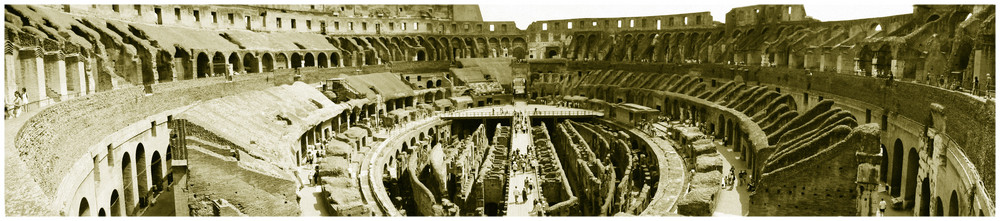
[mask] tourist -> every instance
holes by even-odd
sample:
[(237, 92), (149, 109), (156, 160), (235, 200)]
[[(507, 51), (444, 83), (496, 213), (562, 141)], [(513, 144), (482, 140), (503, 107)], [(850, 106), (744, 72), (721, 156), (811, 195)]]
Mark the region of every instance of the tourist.
[(313, 179), (313, 184), (315, 185), (319, 185), (321, 178), (320, 180), (319, 167), (317, 164), (314, 168)]
[(879, 202), (879, 212), (878, 216), (884, 216), (884, 213), (886, 209), (886, 202), (883, 197), (883, 199)]
[(521, 202), (526, 202), (527, 198), (527, 193), (526, 189), (522, 188), (522, 198)]
[(20, 110), (20, 106), (22, 102), (21, 92), (19, 91), (15, 91), (14, 94), (14, 99), (13, 103), (9, 105), (8, 111), (10, 112), (11, 117), (17, 117), (19, 114)]
[(20, 97), (19, 95), (20, 100), (16, 100), (15, 105), (16, 105), (14, 117), (19, 117), (22, 112), (26, 111), (26, 106), (28, 102), (28, 99), (27, 92), (26, 88), (21, 88)]

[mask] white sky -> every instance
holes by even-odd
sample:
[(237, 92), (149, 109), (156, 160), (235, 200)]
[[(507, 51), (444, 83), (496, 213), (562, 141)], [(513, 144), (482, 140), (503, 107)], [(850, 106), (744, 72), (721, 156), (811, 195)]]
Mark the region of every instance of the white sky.
[[(479, 4), (484, 21), (515, 21), (519, 29), (525, 29), (532, 21), (580, 18), (625, 17), (677, 14), (710, 11), (714, 21), (725, 22), (725, 15), (731, 8), (762, 4), (803, 4), (807, 15), (822, 21), (831, 21), (878, 17), (911, 13), (915, 4), (997, 4), (988, 0), (933, 1), (923, 0), (846, 0), (822, 1), (786, 0), (782, 1), (768, 0), (751, 1), (747, 0), (573, 0), (243, 0), (238, 2), (219, 0), (162, 0), (154, 2), (143, 1), (143, 4)], [(73, 4), (91, 4), (95, 3), (106, 4), (131, 4), (135, 0), (11, 0), (7, 4)]]
[(714, 21), (725, 22), (725, 14), (732, 8), (761, 4), (803, 4), (807, 15), (822, 21), (830, 21), (877, 17), (911, 13), (913, 9), (913, 2), (873, 0), (865, 1), (857, 1), (849, 0), (845, 1), (810, 3), (805, 2), (739, 1), (702, 0), (658, 1), (625, 0), (603, 1), (567, 1), (563, 0), (549, 1), (538, 1), (507, 0), (496, 2), (483, 2), (480, 6), (484, 21), (515, 21), (520, 29), (525, 29), (532, 21), (578, 18), (624, 17), (678, 14), (709, 11)]

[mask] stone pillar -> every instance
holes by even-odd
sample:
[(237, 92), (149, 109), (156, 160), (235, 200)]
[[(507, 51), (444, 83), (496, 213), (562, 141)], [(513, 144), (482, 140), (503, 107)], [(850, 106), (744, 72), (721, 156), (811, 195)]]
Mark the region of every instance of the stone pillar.
[[(256, 67), (253, 71), (257, 71), (253, 73), (263, 73), (264, 71), (263, 58), (262, 56), (257, 58)], [(273, 63), (271, 66), (273, 67)]]
[(836, 60), (836, 72), (839, 73), (844, 73), (844, 70), (846, 70), (846, 68), (844, 68), (845, 63), (843, 57), (842, 53), (841, 55), (837, 55)]
[(808, 69), (814, 67), (814, 62), (812, 61), (814, 56), (815, 55), (812, 55), (807, 52), (808, 53), (804, 53), (803, 58), (803, 68)]
[(830, 64), (828, 64), (827, 60), (827, 56), (830, 56), (821, 52), (819, 55), (819, 67), (820, 71), (827, 71)]
[(775, 61), (772, 62), (774, 62), (776, 67), (786, 67), (788, 64), (788, 58), (787, 53), (779, 53), (774, 56), (775, 57)]
[(92, 59), (87, 59), (84, 63), (85, 76), (87, 85), (87, 92), (88, 94), (92, 94), (96, 92), (97, 84), (96, 85), (97, 80), (94, 74), (95, 72), (99, 73), (97, 69), (94, 65), (95, 61)]
[[(214, 57), (209, 57), (208, 62), (204, 65), (208, 66), (205, 69), (207, 70), (205, 74), (206, 77), (210, 77), (214, 76)], [(202, 67), (197, 67), (196, 70), (201, 68)], [(197, 78), (197, 75), (194, 77)]]
[[(748, 60), (748, 65), (753, 65), (760, 66), (764, 63), (762, 58), (766, 56), (766, 53), (762, 52), (755, 52), (757, 51), (753, 52), (747, 53)], [(764, 55), (765, 56), (760, 56), (760, 55)]]
[(880, 73), (877, 67), (878, 67), (879, 62), (880, 62), (877, 57), (873, 57), (872, 59), (869, 67), (865, 67), (863, 68), (868, 68), (871, 70), (872, 76), (879, 76), (886, 73)]
[(71, 94), (71, 96), (82, 96), (87, 94), (87, 79), (85, 71), (85, 67), (84, 63), (79, 55), (72, 55), (66, 57), (65, 61), (67, 62), (66, 67), (67, 90), (76, 94)]
[(708, 56), (707, 61), (710, 63), (716, 63), (715, 55), (714, 46), (710, 45), (708, 46), (707, 55)]
[(27, 106), (33, 108), (43, 107), (48, 105), (49, 101), (42, 101), (43, 99), (47, 99), (46, 92), (45, 64), (43, 58), (44, 54), (39, 50), (22, 50), (19, 54), (19, 59), (21, 63), (22, 76), (21, 74), (22, 83), (21, 87), (27, 89), (27, 100), (23, 103), (32, 103)]
[(17, 80), (20, 76), (16, 74), (20, 71), (16, 68), (18, 63), (16, 52), (12, 48), (8, 48), (5, 54), (5, 81), (4, 79), (5, 86), (4, 90), (5, 96), (5, 101), (13, 101), (14, 92), (20, 90), (21, 85), (19, 85)]
[(856, 75), (863, 75), (863, 71), (864, 72), (861, 66), (861, 59), (856, 57), (855, 56), (854, 65), (854, 70)]
[(46, 83), (48, 89), (53, 91), (58, 94), (60, 101), (68, 98), (66, 72), (66, 66), (63, 53), (58, 52), (53, 53), (46, 53), (44, 56), (44, 67)]
[(797, 68), (801, 67), (801, 59), (798, 57), (793, 53), (789, 53), (788, 56), (788, 68)]
[[(906, 61), (902, 60), (893, 59), (891, 62), (891, 72), (894, 79), (898, 79), (902, 78), (904, 67), (905, 62)], [(965, 80), (971, 81), (971, 79), (962, 79)]]

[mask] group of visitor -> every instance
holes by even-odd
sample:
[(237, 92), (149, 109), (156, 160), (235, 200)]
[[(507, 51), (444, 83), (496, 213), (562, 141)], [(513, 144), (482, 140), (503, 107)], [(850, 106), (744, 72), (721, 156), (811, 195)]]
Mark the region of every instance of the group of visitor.
[(5, 107), (5, 119), (14, 118), (20, 116), (21, 112), (23, 112), (25, 108), (25, 104), (27, 103), (27, 91), (24, 87), (19, 90), (15, 91), (13, 95), (14, 95), (13, 99), (8, 98)]
[(521, 133), (529, 133), (530, 131), (530, 120), (528, 116), (521, 112), (514, 112), (514, 116), (515, 120), (517, 123), (513, 124), (515, 125), (514, 131), (515, 130)]
[[(747, 186), (747, 191), (751, 192), (755, 191), (755, 187), (752, 182), (748, 182), (748, 180), (752, 180), (752, 175), (748, 175), (748, 173), (744, 170), (742, 170), (737, 174), (734, 167), (730, 167), (729, 174), (725, 177), (723, 185), (725, 187), (729, 187), (730, 189), (737, 186), (743, 185)], [(735, 183), (738, 178), (739, 183)]]

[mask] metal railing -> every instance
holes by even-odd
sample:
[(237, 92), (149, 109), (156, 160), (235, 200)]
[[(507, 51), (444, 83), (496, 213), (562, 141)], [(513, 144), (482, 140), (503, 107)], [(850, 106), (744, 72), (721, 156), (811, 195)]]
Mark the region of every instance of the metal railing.
[[(560, 116), (603, 116), (603, 113), (595, 111), (583, 110), (560, 110), (558, 111), (525, 111), (526, 114), (531, 117)], [(514, 111), (487, 112), (473, 111), (467, 111), (465, 112), (447, 113), (439, 116), (443, 118), (463, 118), (486, 117), (512, 117), (514, 112)]]

